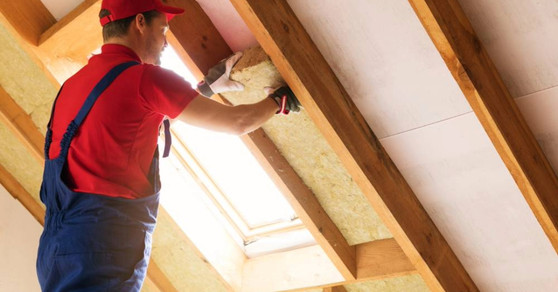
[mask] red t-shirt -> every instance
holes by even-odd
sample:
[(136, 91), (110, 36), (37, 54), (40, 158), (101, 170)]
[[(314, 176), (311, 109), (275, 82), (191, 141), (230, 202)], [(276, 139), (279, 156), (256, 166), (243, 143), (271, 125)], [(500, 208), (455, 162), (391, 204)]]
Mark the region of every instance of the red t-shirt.
[[(151, 195), (153, 187), (149, 181), (148, 174), (157, 142), (160, 124), (165, 116), (175, 118), (198, 94), (183, 78), (173, 72), (154, 65), (140, 64), (129, 68), (122, 72), (107, 89), (103, 92), (78, 130), (70, 146), (67, 163), (68, 167), (63, 179), (73, 191), (99, 194), (113, 197), (138, 198)], [(57, 102), (52, 123), (53, 137), (49, 153), (50, 159), (56, 158), (60, 151), (60, 142), (68, 124), (74, 118), (92, 89), (105, 74), (116, 65), (133, 60), (141, 62), (140, 58), (131, 49), (120, 45), (109, 44), (102, 47), (102, 53), (91, 58), (86, 66), (65, 82)]]

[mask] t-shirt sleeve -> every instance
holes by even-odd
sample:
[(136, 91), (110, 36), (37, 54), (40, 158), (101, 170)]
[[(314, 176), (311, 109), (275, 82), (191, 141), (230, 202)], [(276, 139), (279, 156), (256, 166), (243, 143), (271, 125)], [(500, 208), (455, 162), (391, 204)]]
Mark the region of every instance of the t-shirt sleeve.
[(140, 94), (143, 98), (147, 107), (153, 111), (167, 116), (171, 118), (176, 118), (193, 99), (199, 95), (182, 77), (172, 71), (157, 66), (149, 65), (144, 65), (144, 70), (141, 79), (140, 90)]

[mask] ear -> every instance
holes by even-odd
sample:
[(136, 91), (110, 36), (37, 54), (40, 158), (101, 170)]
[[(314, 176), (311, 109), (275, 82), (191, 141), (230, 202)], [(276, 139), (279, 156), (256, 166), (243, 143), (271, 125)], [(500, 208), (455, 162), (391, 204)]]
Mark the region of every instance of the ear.
[(140, 13), (141, 14), (137, 14), (135, 18), (134, 23), (135, 26), (142, 35), (146, 27), (147, 26), (145, 17), (144, 15)]

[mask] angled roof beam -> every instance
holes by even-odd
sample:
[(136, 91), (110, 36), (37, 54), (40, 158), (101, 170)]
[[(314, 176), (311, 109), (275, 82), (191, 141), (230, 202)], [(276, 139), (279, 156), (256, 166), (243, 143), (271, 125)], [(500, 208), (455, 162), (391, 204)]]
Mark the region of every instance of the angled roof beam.
[[(395, 240), (391, 238), (357, 245), (357, 279), (343, 280), (338, 279), (338, 273), (331, 273), (334, 266), (322, 260), (326, 255), (320, 247), (315, 246), (267, 255), (248, 260), (244, 267), (243, 286), (246, 290), (255, 291), (271, 290), (276, 291), (305, 291), (309, 289), (316, 289), (332, 287), (338, 287), (349, 284), (396, 277), (418, 273)], [(293, 267), (303, 267), (309, 265), (315, 268), (293, 270)]]
[(42, 225), (44, 225), (44, 221), (45, 211), (42, 205), (38, 203), (12, 175), (0, 164), (0, 182), (9, 193), (24, 206), (35, 219)]
[[(290, 203), (298, 215), (320, 245), (326, 252), (339, 270), (346, 279), (356, 279), (356, 247), (349, 246), (346, 240), (321, 206), (313, 193), (303, 182), (262, 129), (253, 132), (246, 136), (241, 137), (244, 142), (254, 155)], [(168, 39), (172, 46), (178, 49), (178, 53), (183, 59), (191, 71), (199, 78), (221, 59), (231, 56), (232, 52), (218, 31), (197, 2), (192, 0), (168, 0), (167, 4), (183, 7), (188, 15), (174, 18), (169, 25), (173, 36)]]
[(85, 63), (89, 54), (102, 45), (102, 29), (98, 20), (98, 15), (101, 5), (101, 0), (86, 0), (57, 22), (50, 27), (40, 35), (38, 46), (43, 50), (45, 50), (58, 57), (70, 58), (80, 63)]
[(6, 17), (9, 22), (17, 31), (22, 38), (34, 45), (38, 45), (40, 36), (43, 32), (56, 23), (56, 20), (40, 0), (12, 1), (5, 0), (0, 2), (0, 12)]
[(254, 0), (231, 0), (234, 5), (287, 82), (299, 98), (310, 116), (320, 129), (351, 175), (394, 236), (432, 291), (477, 291), (478, 289), (399, 171), (377, 139), (337, 78), (285, 0), (258, 1)]
[(415, 11), (478, 118), (518, 186), (556, 251), (558, 252), (558, 180), (553, 170), (520, 112), (515, 102), (504, 84), (488, 54), (480, 42), (465, 14), (457, 0), (409, 0)]
[(347, 292), (347, 290), (343, 287), (345, 286), (337, 286), (333, 287), (328, 287), (323, 289), (323, 292)]
[(13, 133), (30, 151), (33, 157), (40, 163), (44, 163), (44, 138), (29, 115), (20, 107), (4, 89), (0, 85), (0, 120), (9, 127)]
[[(40, 60), (39, 66), (42, 68), (49, 79), (58, 85), (64, 81), (79, 69), (87, 61), (86, 57), (92, 51), (86, 52), (83, 56), (78, 57), (80, 47), (87, 47), (93, 44), (100, 44), (102, 39), (98, 36), (99, 41), (92, 41), (90, 35), (100, 36), (84, 29), (90, 27), (93, 20), (78, 17), (75, 19), (84, 19), (88, 21), (77, 21), (63, 22), (70, 27), (84, 27), (77, 33), (68, 33), (69, 29), (63, 30), (61, 25), (56, 25), (57, 22), (40, 0), (32, 0), (28, 1), (1, 1), (0, 6), (1, 20), (6, 25), (16, 31), (24, 49), (33, 56), (31, 58)], [(56, 36), (62, 35), (65, 37), (58, 37), (56, 42), (47, 42), (47, 45), (39, 46), (40, 39), (44, 32), (49, 30), (53, 27), (57, 27), (67, 33), (58, 33)], [(77, 14), (76, 11), (89, 2), (86, 2), (74, 10), (70, 15)], [(83, 41), (87, 41), (88, 45), (77, 45)]]

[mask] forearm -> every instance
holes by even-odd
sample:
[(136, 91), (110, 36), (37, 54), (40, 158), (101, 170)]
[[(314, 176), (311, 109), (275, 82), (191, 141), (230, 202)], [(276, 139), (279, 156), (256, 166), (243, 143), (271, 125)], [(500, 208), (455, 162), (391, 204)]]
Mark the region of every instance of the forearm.
[(267, 121), (274, 116), (278, 109), (277, 104), (273, 100), (269, 98), (265, 98), (265, 99), (255, 104), (245, 105), (240, 105), (236, 107), (241, 113), (237, 121), (238, 125), (238, 132), (235, 134), (241, 135), (252, 132), (260, 127)]
[(234, 106), (230, 106), (222, 104), (204, 97), (197, 97), (192, 101), (180, 115), (178, 119), (186, 123), (211, 130), (238, 135), (246, 134), (258, 128), (276, 113), (278, 109), (277, 104), (268, 97), (258, 103), (252, 104)]

